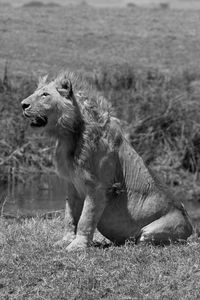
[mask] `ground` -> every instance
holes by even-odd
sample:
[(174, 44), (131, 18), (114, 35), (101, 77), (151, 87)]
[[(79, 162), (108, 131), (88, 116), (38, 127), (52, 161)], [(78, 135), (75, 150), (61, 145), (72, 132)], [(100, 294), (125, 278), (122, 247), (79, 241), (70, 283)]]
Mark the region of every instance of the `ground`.
[(59, 216), (51, 220), (36, 219), (10, 222), (1, 219), (0, 236), (0, 299), (7, 299), (85, 299), (111, 299), (115, 300), (148, 299), (199, 299), (200, 295), (200, 243), (198, 237), (194, 235), (186, 245), (171, 245), (167, 247), (137, 246), (130, 244), (120, 247), (111, 246), (107, 248), (97, 247), (91, 247), (87, 251), (79, 253), (67, 253), (64, 247), (60, 249), (55, 249), (52, 244), (61, 237), (63, 221)]

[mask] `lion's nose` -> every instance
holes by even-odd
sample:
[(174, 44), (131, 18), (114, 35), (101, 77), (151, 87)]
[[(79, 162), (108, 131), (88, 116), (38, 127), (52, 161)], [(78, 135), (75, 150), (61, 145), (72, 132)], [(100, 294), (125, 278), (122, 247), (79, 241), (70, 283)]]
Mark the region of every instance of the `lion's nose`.
[(31, 105), (27, 103), (22, 103), (22, 109), (25, 110)]

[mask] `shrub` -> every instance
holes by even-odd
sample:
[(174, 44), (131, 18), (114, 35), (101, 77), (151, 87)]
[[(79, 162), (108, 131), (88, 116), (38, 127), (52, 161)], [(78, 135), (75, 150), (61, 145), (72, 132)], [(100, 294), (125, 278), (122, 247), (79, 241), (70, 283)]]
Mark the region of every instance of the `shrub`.
[[(179, 74), (173, 75), (167, 74), (156, 69), (138, 70), (127, 64), (120, 65), (116, 64), (103, 66), (92, 73), (87, 75), (89, 81), (112, 102), (114, 108), (117, 116), (121, 119), (126, 131), (126, 135), (132, 145), (143, 157), (147, 164), (151, 164), (154, 168), (162, 169), (178, 172), (185, 169), (192, 172), (197, 172), (199, 169), (200, 153), (199, 143), (200, 139), (199, 129), (200, 117), (200, 106), (195, 90), (200, 78), (200, 74), (191, 72), (187, 70)], [(0, 103), (0, 112), (1, 116), (0, 121), (1, 130), (0, 135), (0, 158), (1, 180), (6, 180), (8, 172), (13, 167), (19, 171), (15, 173), (17, 177), (23, 176), (25, 170), (46, 170), (52, 168), (52, 144), (45, 139), (38, 139), (31, 130), (27, 129), (27, 124), (22, 115), (20, 101), (33, 92), (36, 86), (36, 79), (31, 77), (27, 79), (23, 78), (10, 79), (7, 74), (9, 84), (6, 89), (4, 85), (6, 80), (1, 80)]]
[(130, 8), (135, 8), (136, 6), (136, 4), (132, 2), (128, 2), (130, 3), (127, 3), (127, 7)]
[(134, 148), (143, 156), (147, 163), (157, 163), (158, 159), (164, 158), (168, 160), (168, 165), (179, 165), (190, 170), (197, 170), (198, 158), (200, 152), (195, 145), (200, 138), (199, 132), (200, 110), (200, 105), (191, 89), (192, 83), (199, 75), (185, 71), (181, 74), (174, 76), (170, 76), (157, 70), (136, 71), (134, 68), (127, 65), (119, 66), (106, 67), (96, 72), (93, 77), (94, 84), (111, 100), (116, 111), (118, 117), (124, 120), (127, 125), (126, 127), (130, 141)]
[(163, 9), (169, 9), (170, 8), (170, 4), (166, 2), (162, 2), (164, 3), (160, 3), (160, 8)]
[(57, 3), (53, 2), (50, 2), (45, 5), (48, 7), (60, 7), (61, 5)]
[(29, 2), (23, 5), (25, 7), (40, 7), (44, 6), (44, 3), (40, 1), (33, 1)]

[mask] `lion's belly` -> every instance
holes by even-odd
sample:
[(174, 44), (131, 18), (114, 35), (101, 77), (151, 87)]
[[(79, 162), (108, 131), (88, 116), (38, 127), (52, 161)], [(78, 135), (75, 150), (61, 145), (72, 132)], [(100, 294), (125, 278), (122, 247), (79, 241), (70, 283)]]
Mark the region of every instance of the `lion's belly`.
[(121, 244), (125, 242), (127, 240), (133, 239), (133, 241), (138, 234), (141, 228), (141, 225), (135, 222), (135, 221), (131, 216), (126, 206), (126, 201), (112, 201), (106, 208), (99, 222), (97, 227), (101, 234), (108, 238), (110, 240), (117, 243)]
[(111, 199), (106, 207), (98, 225), (98, 230), (106, 237), (112, 241), (119, 243), (123, 243), (128, 240), (137, 238), (140, 231), (143, 227), (149, 224), (159, 218), (163, 215), (167, 213), (172, 205), (167, 199), (160, 194), (152, 195), (144, 199), (141, 195), (136, 194), (129, 198), (128, 199), (126, 194), (123, 194), (115, 199)]

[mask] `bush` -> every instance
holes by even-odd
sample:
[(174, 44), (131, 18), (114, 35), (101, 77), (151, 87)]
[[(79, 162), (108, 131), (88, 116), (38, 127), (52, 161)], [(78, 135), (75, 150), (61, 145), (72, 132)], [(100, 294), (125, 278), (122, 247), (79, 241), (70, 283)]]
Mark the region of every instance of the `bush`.
[(136, 6), (136, 4), (132, 2), (128, 2), (130, 3), (127, 3), (127, 7), (130, 8), (135, 8)]
[(53, 2), (50, 2), (45, 5), (48, 7), (60, 7), (61, 5), (57, 3)]
[[(197, 163), (200, 151), (197, 151), (196, 141), (200, 139), (199, 131), (200, 113), (200, 105), (194, 96), (191, 86), (199, 74), (194, 74), (187, 71), (175, 76), (171, 76), (153, 69), (140, 72), (127, 65), (119, 66), (106, 67), (96, 72), (93, 77), (94, 83), (98, 89), (104, 92), (105, 96), (109, 98), (113, 104), (118, 117), (126, 122), (126, 128), (131, 143), (136, 150), (143, 156), (147, 163), (151, 163), (155, 164), (159, 160), (168, 157), (168, 163), (170, 166), (174, 165), (179, 166), (196, 171), (198, 168)], [(193, 153), (195, 151), (195, 160)], [(186, 162), (186, 155), (187, 157), (187, 165)]]
[(43, 7), (44, 5), (44, 3), (40, 1), (32, 1), (23, 5), (25, 7)]
[[(23, 180), (23, 177), (27, 171), (36, 171), (43, 170), (50, 165), (52, 166), (52, 162), (49, 164), (48, 154), (41, 151), (42, 147), (41, 141), (35, 135), (27, 131), (27, 125), (28, 125), (23, 116), (20, 102), (34, 91), (36, 87), (36, 80), (30, 77), (31, 78), (16, 78), (12, 81), (9, 77), (9, 87), (2, 84), (3, 88), (0, 92), (0, 125), (1, 129), (0, 136), (0, 169), (1, 171), (0, 182), (6, 182), (9, 180), (10, 174), (14, 172), (16, 179)], [(3, 84), (6, 80), (2, 80)]]
[[(126, 131), (126, 135), (132, 145), (143, 157), (146, 162), (155, 168), (161, 170), (169, 170), (166, 172), (179, 172), (186, 169), (191, 172), (195, 172), (199, 171), (200, 151), (199, 143), (200, 139), (199, 129), (200, 117), (200, 106), (195, 90), (198, 85), (200, 74), (196, 74), (186, 70), (180, 74), (173, 75), (167, 74), (156, 69), (136, 70), (128, 64), (118, 65), (103, 66), (92, 73), (87, 75), (89, 81), (112, 102), (114, 108), (117, 116), (121, 119)], [(32, 78), (26, 79), (23, 78), (12, 80), (8, 77), (9, 86), (5, 87), (5, 79), (1, 80), (0, 103), (0, 112), (1, 116), (0, 121), (1, 130), (0, 135), (0, 158), (1, 180), (7, 180), (8, 172), (13, 168), (18, 171), (15, 173), (18, 178), (23, 178), (25, 170), (52, 170), (52, 156), (51, 143), (45, 139), (38, 139), (31, 130), (27, 129), (27, 124), (22, 115), (20, 101), (33, 92), (36, 86), (36, 79)]]
[(160, 3), (160, 8), (163, 9), (169, 9), (170, 8), (170, 4), (168, 3), (163, 2), (165, 3)]

